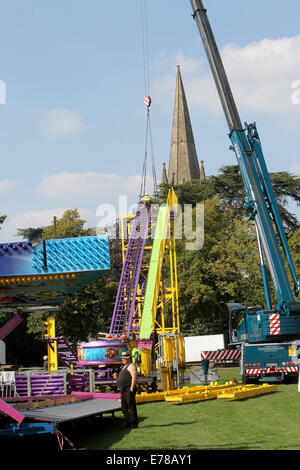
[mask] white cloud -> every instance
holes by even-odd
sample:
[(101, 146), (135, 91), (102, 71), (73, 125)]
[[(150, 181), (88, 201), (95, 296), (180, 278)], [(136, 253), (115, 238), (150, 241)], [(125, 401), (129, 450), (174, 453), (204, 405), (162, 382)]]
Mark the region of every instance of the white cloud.
[[(227, 45), (222, 52), (225, 67), (228, 71), (229, 79), (232, 79), (233, 84), (237, 98), (241, 105), (249, 109), (261, 110), (268, 113), (286, 111), (293, 111), (292, 94), (292, 84), (296, 79), (300, 78), (300, 70), (298, 58), (300, 53), (300, 35), (294, 37), (277, 39), (276, 40), (266, 39), (256, 43), (252, 43), (243, 48), (239, 48), (233, 45)], [(300, 108), (296, 111), (300, 112)]]
[(221, 111), (221, 106), (218, 100), (212, 76), (208, 72), (207, 64), (200, 60), (185, 57), (181, 54), (174, 56), (167, 56), (163, 54), (158, 58), (154, 67), (156, 77), (153, 81), (151, 88), (153, 97), (161, 100), (165, 99), (169, 107), (173, 107), (175, 91), (175, 80), (176, 66), (180, 65), (183, 82), (188, 101), (188, 105), (190, 109), (208, 110), (213, 113)]
[[(278, 39), (264, 39), (258, 42), (254, 42), (242, 47), (232, 44), (228, 44), (220, 51), (229, 81), (238, 109), (261, 111), (267, 114), (278, 114), (279, 118), (286, 119), (286, 113), (296, 118), (300, 116), (300, 106), (293, 105), (292, 98), (293, 90), (292, 86), (295, 81), (300, 80), (300, 35), (292, 37), (286, 37)], [(199, 60), (183, 57), (182, 55), (169, 57), (163, 55), (158, 58), (155, 68), (157, 76), (152, 85), (153, 94), (161, 99), (165, 98), (169, 103), (173, 103), (175, 86), (174, 71), (177, 64), (181, 64), (181, 70), (189, 108), (212, 113), (221, 113), (222, 109), (211, 72), (208, 68), (206, 56), (203, 48), (203, 58)], [(285, 112), (285, 118), (281, 114)]]
[[(70, 200), (87, 199), (97, 201), (101, 200), (110, 201), (122, 195), (133, 196), (137, 197), (140, 191), (141, 179), (140, 175), (121, 176), (116, 174), (103, 174), (94, 172), (76, 173), (63, 172), (52, 175), (44, 175), (37, 191), (42, 195), (49, 198), (64, 198)], [(147, 179), (149, 185), (150, 178)]]
[(11, 226), (17, 230), (17, 228), (25, 228), (30, 227), (35, 228), (50, 225), (53, 221), (53, 216), (61, 217), (67, 208), (54, 208), (56, 209), (42, 210), (43, 211), (36, 210), (21, 212), (12, 217), (9, 222)]
[[(47, 226), (53, 223), (53, 216), (60, 218), (67, 209), (74, 208), (78, 208), (80, 215), (86, 222), (86, 227), (102, 227), (112, 223), (122, 214), (131, 213), (137, 202), (140, 190), (141, 179), (141, 175), (121, 176), (113, 174), (98, 174), (94, 172), (86, 173), (60, 173), (53, 175), (44, 175), (38, 189), (39, 194), (49, 199), (53, 199), (57, 198), (63, 206), (54, 207), (53, 209), (24, 211), (8, 217), (0, 231), (0, 243), (21, 240), (20, 237), (16, 237), (17, 229), (20, 228)], [(152, 178), (147, 178), (146, 192), (152, 193)]]
[(9, 242), (18, 240), (22, 240), (22, 238), (16, 236), (17, 230), (19, 228), (26, 228), (30, 227), (35, 228), (43, 226), (50, 225), (53, 221), (53, 216), (61, 217), (66, 209), (64, 208), (58, 208), (51, 210), (41, 210), (43, 211), (36, 210), (20, 212), (13, 216), (7, 218), (0, 231), (0, 243)]
[(42, 129), (48, 134), (54, 136), (63, 136), (81, 132), (85, 129), (85, 126), (78, 111), (62, 108), (55, 108), (50, 110), (43, 113), (40, 117), (40, 124)]
[(291, 172), (296, 175), (300, 176), (300, 162), (295, 162), (297, 161), (293, 162), (292, 166), (291, 167)]
[[(7, 219), (3, 225), (0, 232), (0, 242), (7, 242), (17, 240), (21, 240), (21, 238), (16, 236), (17, 230), (19, 228), (30, 228), (28, 227), (36, 228), (53, 224), (53, 217), (55, 216), (60, 219), (66, 210), (70, 209), (70, 207), (60, 207), (46, 210), (34, 210), (21, 212), (12, 217)], [(96, 216), (96, 209), (95, 211), (83, 208), (78, 209), (81, 218), (86, 220), (86, 227), (96, 226), (98, 219)]]
[(5, 180), (0, 180), (0, 192), (3, 193), (8, 192), (17, 187), (18, 185), (18, 183), (16, 181), (7, 179), (3, 179)]

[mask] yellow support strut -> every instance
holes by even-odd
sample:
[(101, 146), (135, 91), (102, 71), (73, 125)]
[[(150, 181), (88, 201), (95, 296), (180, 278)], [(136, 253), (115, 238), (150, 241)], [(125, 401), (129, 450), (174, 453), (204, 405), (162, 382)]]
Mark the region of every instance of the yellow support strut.
[(47, 333), (45, 336), (49, 338), (50, 340), (47, 347), (48, 355), (48, 370), (50, 371), (54, 371), (58, 370), (58, 366), (57, 345), (57, 340), (53, 338), (55, 338), (56, 337), (55, 332), (55, 318), (49, 317), (51, 318), (48, 318), (46, 322), (45, 321), (47, 328)]

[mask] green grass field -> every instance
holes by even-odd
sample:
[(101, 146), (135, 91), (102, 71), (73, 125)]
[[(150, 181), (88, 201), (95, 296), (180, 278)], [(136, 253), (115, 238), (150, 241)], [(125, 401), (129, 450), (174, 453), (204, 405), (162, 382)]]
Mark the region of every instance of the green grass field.
[[(116, 412), (114, 417), (106, 416), (87, 434), (73, 441), (77, 447), (84, 447), (90, 450), (186, 450), (300, 450), (300, 395), (297, 384), (277, 384), (277, 392), (241, 401), (210, 400), (196, 403), (174, 405), (164, 402), (138, 404), (139, 429), (129, 430), (124, 427), (124, 419), (121, 412)], [(223, 383), (235, 377), (240, 382), (239, 369), (224, 368), (219, 370), (220, 378), (218, 382)]]

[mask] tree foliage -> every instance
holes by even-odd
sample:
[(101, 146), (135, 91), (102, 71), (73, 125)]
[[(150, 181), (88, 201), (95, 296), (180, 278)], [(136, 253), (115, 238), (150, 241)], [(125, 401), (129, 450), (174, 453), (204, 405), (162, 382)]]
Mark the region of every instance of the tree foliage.
[(56, 218), (56, 235), (55, 233), (54, 224), (42, 227), (34, 228), (31, 227), (27, 228), (17, 228), (17, 235), (29, 241), (35, 242), (39, 242), (44, 239), (61, 238), (65, 238), (74, 237), (95, 235), (96, 231), (95, 228), (85, 228), (84, 226), (87, 220), (81, 219), (78, 209), (67, 209), (61, 218)]
[[(94, 228), (84, 228), (86, 221), (80, 218), (80, 214), (78, 209), (70, 209), (66, 210), (61, 218), (57, 218), (56, 225), (56, 238), (64, 238), (86, 236), (94, 235), (96, 232)], [(43, 227), (43, 239), (47, 239), (54, 238), (54, 229), (53, 225), (49, 225), (51, 226)]]
[[(0, 225), (2, 225), (6, 219), (8, 217), (6, 215), (2, 215), (1, 217), (0, 215)], [(1, 230), (1, 226), (0, 228)]]
[[(236, 165), (223, 167), (217, 176), (210, 176), (206, 180), (183, 184), (174, 188), (182, 206), (189, 203), (193, 206), (200, 202), (204, 203), (204, 245), (198, 250), (186, 250), (186, 238), (176, 241), (180, 318), (181, 330), (186, 335), (226, 334), (228, 330), (228, 302), (239, 302), (246, 305), (264, 305), (265, 303), (256, 235), (254, 225), (248, 221), (244, 209), (245, 193), (238, 168)], [(99, 331), (108, 332), (122, 267), (121, 244), (117, 229), (116, 236), (110, 237), (110, 228), (108, 230), (111, 264), (111, 270), (79, 293), (64, 302), (59, 311), (55, 313), (57, 333), (74, 342), (86, 340), (90, 334), (94, 337)], [(299, 221), (287, 210), (290, 199), (300, 205), (300, 185), (299, 178), (284, 172), (270, 174), (274, 189), (287, 233), (290, 247), (298, 275), (300, 276), (300, 232)], [(44, 341), (46, 313), (35, 313), (27, 316), (25, 326), (19, 327), (12, 334), (11, 347), (18, 357), (15, 346), (20, 340), (17, 331), (24, 332), (25, 327), (28, 337), (35, 345), (32, 351), (35, 355), (45, 347)], [(61, 238), (95, 235), (95, 228), (87, 228), (77, 209), (70, 209), (56, 222), (56, 236)], [(18, 229), (21, 236), (34, 242), (54, 237), (53, 225), (36, 229), (28, 228)], [(160, 203), (165, 201), (169, 185), (162, 185), (160, 195)], [(168, 276), (168, 258), (166, 255), (164, 273), (166, 280)], [(111, 232), (115, 234), (115, 226)], [(167, 305), (166, 312), (171, 307)], [(30, 361), (26, 358), (29, 366)]]
[(30, 227), (28, 228), (19, 228), (17, 229), (17, 233), (16, 235), (21, 237), (26, 240), (31, 242), (36, 243), (40, 242), (43, 238), (43, 227), (34, 228)]
[[(101, 330), (107, 330), (109, 323), (109, 319), (112, 314), (112, 300), (116, 292), (117, 283), (112, 280), (119, 275), (117, 266), (120, 262), (120, 255), (111, 256), (111, 269), (107, 276), (104, 275), (71, 298), (66, 300), (57, 313), (35, 312), (24, 316), (25, 321), (10, 335), (10, 350), (14, 352), (14, 359), (23, 365), (29, 365), (33, 363), (37, 365), (46, 349), (45, 336), (46, 330), (45, 321), (49, 315), (54, 316), (56, 320), (56, 334), (65, 336), (71, 341), (86, 340), (89, 334), (95, 335)], [(68, 209), (56, 222), (56, 238), (68, 238), (95, 235), (95, 228), (85, 228), (86, 221), (80, 217), (79, 209)], [(54, 237), (54, 225), (43, 227), (18, 229), (18, 235), (29, 241), (36, 242)], [(25, 329), (35, 348), (31, 348), (32, 354), (20, 355), (16, 352), (16, 344), (21, 342), (19, 336)], [(111, 240), (110, 243), (112, 248), (118, 241)]]
[[(222, 167), (218, 176), (210, 176), (205, 180), (185, 183), (174, 188), (182, 208), (186, 204), (195, 205), (200, 202), (204, 203), (205, 211), (204, 245), (200, 250), (190, 251), (185, 250), (185, 240), (177, 241), (177, 254), (180, 314), (182, 332), (191, 334), (207, 334), (226, 333), (228, 329), (228, 311), (226, 303), (239, 302), (245, 305), (265, 305), (264, 294), (255, 228), (253, 224), (247, 220), (247, 215), (244, 210), (245, 192), (238, 165)], [(300, 178), (285, 172), (270, 174), (272, 183), (280, 211), (289, 240), (290, 247), (297, 271), (300, 276), (300, 236), (299, 221), (287, 208), (290, 201), (300, 204)], [(169, 185), (162, 185), (161, 202), (165, 201)], [(275, 302), (273, 286), (271, 284), (271, 293)]]
[[(236, 215), (243, 215), (246, 194), (240, 173), (238, 165), (228, 165), (221, 168), (218, 175), (212, 175), (201, 181), (186, 182), (180, 185), (174, 187), (176, 193), (180, 204), (194, 204), (213, 197), (219, 195), (221, 201), (230, 206), (234, 211)], [(278, 206), (287, 234), (299, 228), (300, 224), (296, 217), (288, 208), (289, 203), (293, 202), (300, 207), (300, 177), (293, 175), (288, 172), (279, 172), (275, 173), (270, 173), (271, 180)], [(161, 188), (161, 201), (165, 201), (169, 187), (169, 185), (165, 184)]]
[(290, 235), (289, 240), (289, 246), (291, 250), (296, 271), (299, 279), (300, 279), (300, 229), (298, 229)]
[(205, 221), (204, 242), (202, 249), (190, 251), (186, 249), (186, 240), (177, 240), (176, 245), (181, 329), (184, 333), (198, 335), (226, 333), (228, 328), (228, 309), (225, 303), (232, 302), (241, 302), (247, 305), (255, 303), (259, 305), (264, 304), (264, 295), (260, 273), (260, 266), (255, 229), (246, 219), (236, 216), (234, 210), (217, 197), (204, 202)]

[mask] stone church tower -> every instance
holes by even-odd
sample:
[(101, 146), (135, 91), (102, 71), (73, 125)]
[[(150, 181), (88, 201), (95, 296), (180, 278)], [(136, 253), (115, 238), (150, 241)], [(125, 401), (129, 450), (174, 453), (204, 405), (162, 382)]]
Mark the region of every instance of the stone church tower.
[[(191, 123), (185, 94), (180, 71), (180, 66), (177, 66), (176, 88), (173, 119), (170, 156), (167, 180), (169, 184), (179, 185), (186, 181), (196, 180), (200, 180), (200, 170), (195, 145)], [(203, 177), (203, 168), (202, 170), (202, 179)]]

